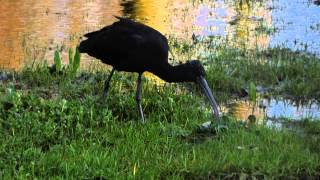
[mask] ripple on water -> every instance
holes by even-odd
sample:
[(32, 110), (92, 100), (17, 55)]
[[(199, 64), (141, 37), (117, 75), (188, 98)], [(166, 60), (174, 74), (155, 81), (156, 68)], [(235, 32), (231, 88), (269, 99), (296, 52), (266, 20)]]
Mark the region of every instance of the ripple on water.
[(287, 100), (282, 100), (270, 99), (272, 100), (263, 99), (259, 104), (254, 107), (247, 101), (239, 101), (232, 103), (228, 109), (228, 112), (240, 120), (247, 120), (249, 116), (253, 114), (258, 120), (268, 120), (277, 121), (285, 119), (294, 120), (308, 119), (319, 120), (320, 118), (320, 108), (318, 103), (312, 102), (306, 105), (297, 105), (293, 101)]

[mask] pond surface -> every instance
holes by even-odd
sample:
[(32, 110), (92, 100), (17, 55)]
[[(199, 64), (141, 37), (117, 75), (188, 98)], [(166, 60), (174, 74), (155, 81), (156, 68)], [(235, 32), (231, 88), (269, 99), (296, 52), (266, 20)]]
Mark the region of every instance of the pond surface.
[(243, 121), (247, 121), (250, 115), (254, 115), (257, 121), (264, 121), (268, 120), (273, 121), (277, 121), (282, 119), (286, 120), (287, 119), (294, 120), (309, 119), (313, 119), (320, 120), (320, 106), (316, 103), (310, 103), (306, 105), (299, 105), (294, 102), (289, 100), (275, 99), (264, 99), (254, 106), (247, 101), (237, 101), (230, 104), (227, 108), (227, 112), (234, 116), (238, 119)]
[[(298, 132), (302, 130), (299, 127), (297, 122), (302, 122), (302, 120), (320, 120), (320, 108), (319, 104), (310, 102), (309, 104), (305, 105), (300, 105), (290, 100), (274, 99), (263, 99), (255, 105), (252, 105), (249, 101), (243, 100), (236, 101), (223, 108), (223, 112), (228, 114), (234, 117), (239, 121), (248, 124), (252, 123), (260, 125), (261, 124), (265, 124), (267, 127), (279, 130), (286, 128), (286, 129), (293, 130)], [(206, 128), (210, 125), (211, 121), (209, 121), (201, 125)]]
[[(281, 45), (296, 50), (306, 50), (312, 53), (320, 54), (320, 8), (314, 0), (265, 0), (259, 1), (239, 0), (233, 1), (229, 0), (221, 1), (204, 0), (200, 1), (194, 0), (81, 0), (56, 0), (48, 1), (27, 0), (1, 1), (0, 10), (0, 69), (19, 69), (26, 63), (46, 59), (51, 62), (54, 49), (60, 48), (65, 56), (68, 49), (77, 45), (82, 34), (98, 29), (115, 21), (114, 15), (130, 17), (154, 27), (162, 33), (184, 39), (191, 39), (192, 35), (201, 36), (217, 36), (224, 39), (234, 46), (248, 48), (266, 48)], [(85, 57), (84, 63), (89, 58)]]

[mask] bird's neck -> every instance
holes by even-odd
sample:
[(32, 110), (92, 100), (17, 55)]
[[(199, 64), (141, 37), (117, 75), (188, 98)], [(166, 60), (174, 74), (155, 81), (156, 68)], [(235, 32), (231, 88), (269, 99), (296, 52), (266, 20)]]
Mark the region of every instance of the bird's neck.
[(189, 75), (188, 70), (184, 64), (173, 66), (169, 64), (165, 64), (160, 67), (157, 67), (155, 71), (154, 69), (152, 72), (163, 80), (167, 82), (190, 82), (195, 80)]

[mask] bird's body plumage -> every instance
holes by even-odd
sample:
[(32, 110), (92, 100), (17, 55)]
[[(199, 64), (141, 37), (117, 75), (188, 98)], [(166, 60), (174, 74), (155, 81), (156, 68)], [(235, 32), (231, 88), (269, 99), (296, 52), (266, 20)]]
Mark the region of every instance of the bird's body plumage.
[(157, 31), (140, 23), (129, 20), (130, 19), (119, 18), (120, 20), (99, 30), (83, 35), (88, 38), (80, 46), (80, 51), (88, 53), (89, 55), (100, 59), (103, 63), (111, 65), (118, 71), (137, 72), (142, 73), (145, 71), (153, 71), (152, 67), (162, 66), (168, 64), (168, 49), (169, 49), (166, 37)]

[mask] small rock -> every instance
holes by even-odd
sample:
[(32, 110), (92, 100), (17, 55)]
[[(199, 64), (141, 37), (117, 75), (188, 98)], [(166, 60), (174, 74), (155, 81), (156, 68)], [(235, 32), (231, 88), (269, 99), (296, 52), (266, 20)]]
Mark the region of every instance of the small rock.
[(13, 103), (5, 101), (4, 103), (3, 101), (3, 107), (5, 111), (7, 111), (13, 107), (15, 105)]
[(0, 72), (0, 81), (7, 81), (9, 78), (7, 74), (8, 73), (2, 72)]
[(211, 121), (206, 121), (208, 122), (203, 123), (201, 126), (202, 129), (209, 129), (211, 126)]
[(248, 116), (249, 123), (253, 123), (252, 124), (256, 123), (256, 116), (252, 114)]

